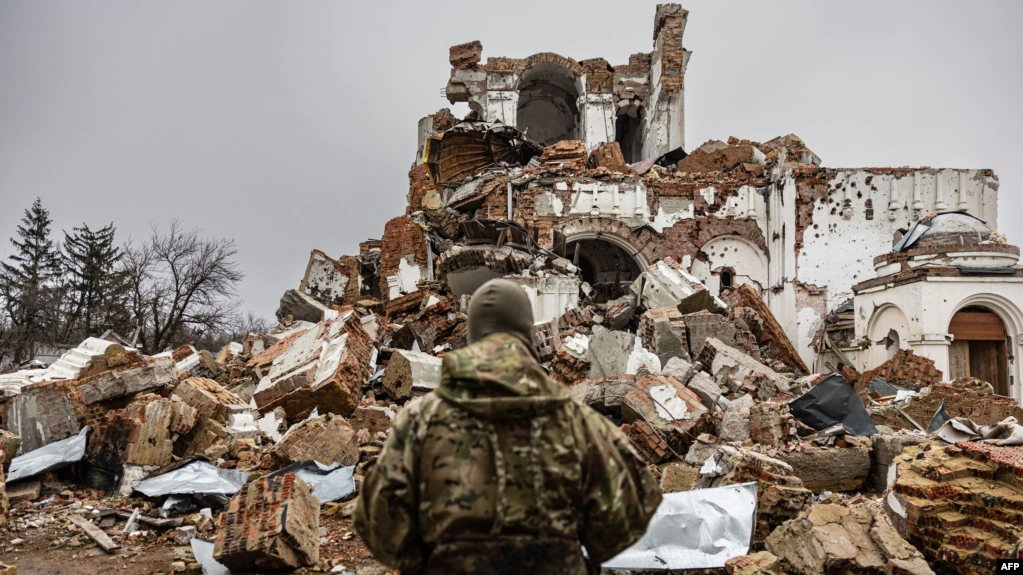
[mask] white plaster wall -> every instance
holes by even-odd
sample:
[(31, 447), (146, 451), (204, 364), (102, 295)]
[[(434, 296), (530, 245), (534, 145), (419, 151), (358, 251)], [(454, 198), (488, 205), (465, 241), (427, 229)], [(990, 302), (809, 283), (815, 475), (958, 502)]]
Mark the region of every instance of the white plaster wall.
[(515, 91), (507, 90), (489, 90), (486, 94), (486, 118), (490, 121), (499, 121), (505, 124), (513, 126), (517, 126), (517, 115), (519, 94)]
[[(687, 202), (684, 208), (674, 211), (666, 211), (663, 205), (657, 207), (657, 213), (651, 214), (647, 199), (647, 188), (641, 183), (609, 183), (597, 182), (589, 183), (573, 182), (571, 199), (567, 207), (550, 192), (538, 194), (533, 213), (538, 216), (555, 215), (580, 215), (632, 220), (639, 219), (660, 233), (682, 220), (695, 218), (693, 202)], [(730, 198), (722, 208), (708, 216), (722, 218), (730, 217), (754, 219), (763, 234), (767, 237), (768, 229), (767, 216), (767, 203), (758, 189), (751, 186), (743, 186), (734, 197)], [(717, 192), (712, 186), (698, 192), (711, 201)], [(556, 182), (555, 190), (567, 190), (570, 186), (565, 182)]]
[[(827, 309), (831, 310), (852, 297), (851, 287), (857, 283), (875, 277), (872, 258), (891, 251), (895, 231), (909, 227), (922, 216), (938, 211), (939, 200), (950, 209), (963, 205), (970, 213), (987, 218), (992, 229), (996, 227), (997, 209), (995, 197), (997, 184), (975, 170), (924, 170), (902, 177), (872, 174), (867, 171), (841, 171), (829, 182), (828, 200), (816, 202), (813, 211), (813, 225), (804, 230), (802, 247), (798, 255), (798, 281), (826, 288)], [(873, 200), (873, 219), (866, 218), (866, 201)]]
[[(1023, 313), (1019, 308), (1023, 299), (1023, 278), (984, 277), (932, 277), (927, 280), (900, 286), (875, 288), (857, 295), (855, 301), (856, 335), (861, 338), (876, 333), (886, 334), (889, 329), (898, 328), (898, 317), (883, 313), (888, 305), (898, 306), (904, 311), (910, 333), (902, 341), (903, 347), (909, 346), (914, 352), (931, 358), (948, 379), (948, 347), (953, 337), (948, 332), (949, 323), (956, 312), (965, 307), (974, 305), (984, 307), (998, 315), (1004, 324), (1011, 340), (1009, 373), (1012, 396), (1018, 400), (1023, 400), (1021, 385), (1023, 357)], [(869, 348), (856, 355), (857, 368), (862, 370), (874, 367), (878, 364), (876, 351)]]
[(579, 295), (579, 289), (581, 282), (578, 278), (560, 276), (538, 277), (507, 276), (507, 279), (520, 284), (526, 293), (532, 306), (534, 318), (534, 323), (540, 323), (562, 316), (568, 309), (578, 307)]
[(649, 218), (649, 209), (646, 198), (646, 188), (641, 184), (608, 184), (599, 182), (589, 183), (574, 182), (572, 188), (573, 192), (572, 199), (569, 209), (569, 214), (623, 218)]
[(708, 261), (695, 260), (692, 265), (692, 274), (698, 278), (714, 293), (720, 292), (720, 271), (726, 267), (735, 270), (734, 286), (748, 284), (761, 292), (768, 284), (768, 260), (759, 247), (744, 238), (735, 236), (718, 236), (705, 244), (699, 251), (707, 256)]
[[(887, 345), (884, 341), (892, 331), (898, 334), (898, 347), (905, 349), (910, 349), (909, 341), (914, 332), (911, 330), (910, 323), (906, 315), (898, 305), (893, 303), (876, 308), (867, 333), (867, 339), (864, 343), (868, 346), (863, 352), (867, 360), (860, 369), (870, 369), (888, 360), (895, 350), (889, 350)], [(908, 302), (901, 302), (905, 305)]]
[(424, 269), (414, 263), (414, 256), (410, 255), (403, 258), (399, 261), (399, 268), (398, 272), (387, 277), (390, 299), (398, 298), (402, 295), (417, 291), (418, 287), (418, 282), (422, 280), (425, 275)]
[(609, 94), (585, 94), (577, 99), (577, 105), (581, 115), (583, 140), (587, 151), (591, 151), (598, 146), (604, 143), (615, 141), (615, 120), (613, 96)]
[(349, 278), (335, 268), (333, 264), (325, 259), (323, 255), (313, 252), (308, 267), (308, 272), (303, 284), (304, 292), (308, 295), (316, 294), (317, 297), (330, 301), (342, 301)]

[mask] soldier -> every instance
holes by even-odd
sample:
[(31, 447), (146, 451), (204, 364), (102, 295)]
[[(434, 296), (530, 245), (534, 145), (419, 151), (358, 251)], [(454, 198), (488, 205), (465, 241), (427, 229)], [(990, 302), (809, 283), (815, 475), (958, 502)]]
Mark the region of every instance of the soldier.
[(642, 536), (662, 497), (658, 487), (624, 434), (603, 416), (571, 399), (565, 387), (546, 378), (533, 345), (531, 305), (520, 285), (499, 278), (483, 285), (473, 296), (469, 309), (468, 346), (444, 355), (440, 387), (400, 411), (390, 436), (375, 465), (367, 473), (355, 514), (355, 526), (376, 559), (407, 574), (445, 575), (476, 574), (582, 575), (599, 572), (600, 564), (621, 552)]

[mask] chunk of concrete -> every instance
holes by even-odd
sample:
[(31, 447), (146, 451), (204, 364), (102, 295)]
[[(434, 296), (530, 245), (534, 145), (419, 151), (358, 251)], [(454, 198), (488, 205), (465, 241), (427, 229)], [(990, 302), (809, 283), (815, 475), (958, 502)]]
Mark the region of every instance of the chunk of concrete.
[(332, 314), (337, 313), (312, 297), (294, 289), (289, 289), (282, 295), (276, 315), (277, 319), (281, 321), (290, 316), (294, 321), (305, 321), (316, 323), (331, 318)]
[(720, 386), (707, 374), (703, 372), (696, 372), (689, 380), (686, 386), (698, 396), (705, 407), (712, 413), (719, 409), (718, 405), (722, 394)]
[(751, 437), (750, 417), (754, 404), (753, 396), (747, 394), (731, 402), (725, 411), (724, 416), (718, 426), (718, 435), (723, 441), (742, 443), (750, 441)]
[(625, 423), (641, 421), (649, 424), (658, 436), (670, 446), (674, 453), (681, 455), (687, 452), (694, 439), (701, 433), (709, 430), (712, 424), (708, 410), (701, 402), (699, 397), (674, 378), (657, 375), (639, 375), (634, 386), (626, 393), (622, 403), (622, 418)]
[(690, 274), (679, 264), (669, 257), (661, 260), (652, 265), (635, 280), (630, 288), (631, 295), (639, 297), (639, 304), (648, 309), (667, 307), (676, 307), (685, 299), (699, 291), (705, 291), (706, 287), (694, 276)]
[(703, 311), (682, 316), (687, 332), (687, 338), (692, 358), (698, 359), (702, 352), (708, 339), (715, 338), (731, 348), (736, 346), (736, 326), (725, 317), (717, 314)]
[(898, 535), (880, 504), (874, 501), (854, 505), (818, 504), (781, 526), (766, 538), (767, 549), (791, 565), (793, 571), (800, 573), (831, 573), (836, 572), (875, 573), (901, 573), (907, 575), (933, 575), (933, 572), (920, 552)]
[(697, 291), (681, 300), (677, 306), (677, 310), (683, 315), (701, 312), (708, 312), (716, 314), (721, 314), (727, 311), (728, 307), (723, 301), (706, 289)]
[(878, 493), (885, 491), (888, 487), (889, 468), (903, 452), (906, 447), (928, 443), (931, 439), (927, 434), (903, 431), (901, 432), (880, 432), (870, 437), (872, 442), (871, 459), (871, 470), (865, 487), (869, 490)]
[(396, 400), (402, 400), (411, 397), (414, 390), (429, 391), (437, 388), (440, 383), (442, 362), (441, 358), (420, 352), (404, 350), (396, 350), (388, 363), (383, 376), (382, 385), (389, 396)]
[(629, 357), (634, 348), (634, 336), (630, 333), (619, 331), (607, 331), (602, 333), (596, 334), (589, 338), (589, 344), (587, 352), (587, 358), (590, 363), (590, 369), (587, 378), (593, 380), (607, 377), (615, 377), (627, 373)]
[(89, 405), (117, 398), (126, 397), (145, 391), (155, 391), (177, 380), (174, 362), (169, 358), (164, 357), (151, 360), (141, 366), (118, 371), (110, 371), (102, 374), (77, 386), (76, 390), (81, 393), (82, 400), (85, 405)]
[(278, 476), (259, 479), (250, 483), (231, 499), (224, 512), (220, 514), (214, 548), (214, 558), (230, 570), (242, 572), (291, 569), (318, 564), (320, 543), (319, 526), (320, 508), (308, 485), (291, 472)]
[(712, 337), (707, 339), (703, 350), (698, 357), (698, 361), (702, 364), (721, 387), (733, 391), (744, 390), (749, 393), (755, 393), (760, 400), (768, 400), (781, 393), (791, 391), (794, 387), (794, 381), (764, 365), (748, 355)]
[(3, 460), (2, 469), (3, 473), (7, 473), (10, 467), (10, 463), (17, 454), (21, 444), (21, 438), (17, 435), (6, 430), (0, 430), (0, 451), (3, 455)]
[(685, 383), (694, 375), (693, 364), (689, 361), (680, 357), (676, 357), (670, 359), (662, 365), (661, 374), (673, 377), (677, 379), (681, 382)]
[(355, 438), (356, 429), (342, 417), (330, 414), (323, 416), (304, 420), (288, 431), (283, 438), (273, 449), (274, 454), (285, 466), (299, 461), (314, 460), (326, 466), (337, 464), (344, 466), (356, 465), (359, 458), (358, 443)]
[(644, 346), (658, 356), (662, 366), (674, 358), (689, 359), (689, 353), (686, 328), (681, 315), (676, 308), (660, 308), (650, 309), (641, 314), (638, 331)]

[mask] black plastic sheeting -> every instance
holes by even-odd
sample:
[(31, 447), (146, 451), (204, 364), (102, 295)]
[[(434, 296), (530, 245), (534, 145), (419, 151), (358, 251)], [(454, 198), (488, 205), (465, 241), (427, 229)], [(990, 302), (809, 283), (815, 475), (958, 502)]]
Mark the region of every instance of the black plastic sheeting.
[(868, 391), (875, 393), (881, 397), (886, 397), (895, 395), (898, 393), (899, 389), (888, 383), (883, 378), (876, 376), (868, 383)]
[(852, 386), (844, 378), (837, 374), (833, 374), (788, 404), (792, 415), (810, 427), (819, 431), (841, 424), (848, 435), (869, 436), (878, 433), (861, 399)]

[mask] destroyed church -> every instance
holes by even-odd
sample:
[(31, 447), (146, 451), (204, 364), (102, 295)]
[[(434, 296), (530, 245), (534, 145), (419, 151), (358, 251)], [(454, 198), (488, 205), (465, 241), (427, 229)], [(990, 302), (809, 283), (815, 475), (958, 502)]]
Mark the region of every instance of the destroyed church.
[[(479, 41), (450, 48), (451, 76), (445, 91), (450, 103), (467, 102), (472, 115), (461, 123), (445, 109), (420, 121), (417, 159), (411, 170), (407, 213), (387, 222), (381, 242), (366, 242), (358, 259), (314, 260), (303, 284), (306, 292), (332, 304), (351, 305), (361, 296), (375, 296), (391, 310), (419, 301), (431, 290), (463, 296), (491, 277), (512, 275), (533, 298), (537, 324), (548, 323), (585, 302), (604, 303), (644, 289), (629, 305), (650, 308), (668, 304), (657, 293), (686, 288), (662, 283), (669, 267), (696, 279), (715, 295), (746, 284), (761, 296), (799, 356), (793, 365), (810, 372), (836, 371), (846, 366), (863, 371), (892, 358), (900, 348), (931, 359), (947, 379), (971, 376), (990, 382), (999, 394), (1021, 399), (1023, 274), (1018, 267), (1019, 250), (997, 233), (999, 180), (991, 170), (944, 168), (830, 168), (794, 134), (761, 143), (733, 138), (689, 147), (685, 140), (685, 73), (692, 54), (682, 46), (687, 11), (668, 5), (658, 8), (653, 30), (654, 51), (632, 55), (625, 65), (542, 52), (526, 58), (483, 57)], [(330, 283), (315, 276), (317, 267), (343, 270)], [(654, 278), (644, 286), (639, 279), (645, 271)]]
[[(1019, 350), (1023, 333), (1023, 276), (1018, 250), (996, 232), (998, 179), (988, 170), (941, 168), (828, 168), (795, 134), (760, 142), (732, 138), (689, 147), (684, 140), (684, 79), (691, 55), (682, 42), (689, 12), (674, 3), (656, 7), (652, 52), (634, 54), (625, 65), (542, 52), (526, 58), (483, 57), (479, 41), (452, 46), (446, 98), (471, 110), (462, 120), (445, 108), (420, 120), (406, 212), (385, 223), (381, 238), (362, 242), (358, 254), (336, 257), (314, 249), (300, 282), (281, 297), (277, 325), (267, 333), (252, 332), (214, 354), (188, 345), (147, 357), (118, 336), (90, 338), (47, 367), (0, 375), (0, 455), (8, 493), (0, 492), (0, 527), (22, 535), (40, 517), (65, 516), (108, 554), (134, 535), (117, 517), (158, 529), (181, 526), (190, 569), (298, 568), (339, 572), (333, 539), (340, 502), (354, 497), (366, 469), (380, 453), (397, 411), (440, 385), (443, 354), (466, 344), (468, 306), (475, 288), (498, 276), (520, 284), (532, 303), (536, 352), (549, 376), (622, 429), (660, 483), (665, 498), (644, 539), (605, 565), (609, 569), (716, 569), (715, 573), (958, 573), (979, 575), (1023, 551), (1023, 437)], [(66, 484), (101, 496), (90, 516)], [(681, 538), (674, 513), (694, 536)]]

